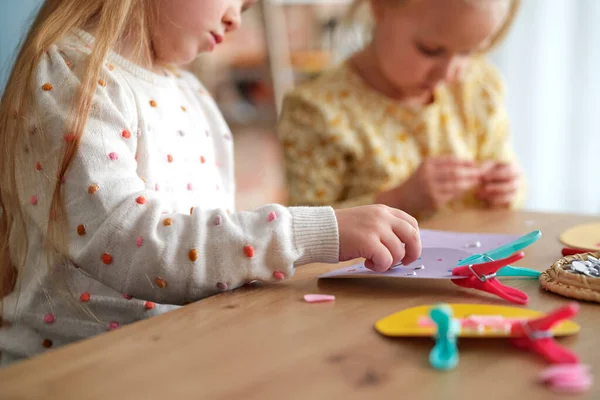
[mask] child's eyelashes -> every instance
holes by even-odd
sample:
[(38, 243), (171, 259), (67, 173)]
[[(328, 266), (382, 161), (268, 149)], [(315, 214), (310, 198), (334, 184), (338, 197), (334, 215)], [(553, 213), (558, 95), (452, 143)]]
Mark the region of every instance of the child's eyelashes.
[(451, 53), (444, 48), (440, 47), (430, 47), (417, 43), (416, 42), (416, 47), (421, 54), (428, 57), (440, 57), (449, 55), (459, 57), (469, 57), (473, 55), (476, 51), (475, 50), (471, 50), (456, 52)]
[(420, 52), (424, 55), (428, 57), (438, 57), (442, 56), (446, 53), (445, 49), (439, 47), (435, 48), (436, 47), (430, 47), (422, 45), (423, 44), (416, 43), (416, 46), (419, 51)]

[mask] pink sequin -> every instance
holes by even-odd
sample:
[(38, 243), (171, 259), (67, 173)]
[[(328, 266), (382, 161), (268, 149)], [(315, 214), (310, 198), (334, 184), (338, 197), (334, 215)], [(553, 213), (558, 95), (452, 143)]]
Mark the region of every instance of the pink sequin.
[(188, 183), (187, 186), (187, 190), (189, 190), (189, 191), (193, 190), (193, 187), (192, 183)]
[(137, 248), (138, 247), (142, 247), (142, 246), (144, 243), (144, 238), (141, 236), (139, 236), (136, 241)]
[(47, 313), (46, 315), (45, 313), (44, 319), (45, 323), (50, 324), (51, 324), (55, 322), (55, 318), (53, 314), (49, 313)]
[(115, 321), (111, 322), (110, 322), (109, 326), (109, 330), (113, 330), (119, 328), (120, 326), (118, 322), (113, 322)]
[(274, 271), (273, 274), (274, 279), (278, 280), (282, 280), (286, 277), (285, 276), (282, 272), (278, 271)]
[(271, 222), (275, 221), (277, 218), (277, 216), (275, 212), (270, 212), (268, 216), (268, 221)]
[(114, 152), (110, 152), (108, 156), (109, 156), (110, 160), (114, 161), (118, 160), (118, 154)]
[(127, 294), (123, 293), (122, 295), (125, 299), (130, 300), (133, 298), (133, 297)]
[(159, 191), (159, 189), (160, 189), (158, 184), (155, 184), (155, 191)]
[(305, 295), (304, 296), (304, 300), (309, 303), (330, 302), (335, 301), (335, 296), (331, 295), (321, 294), (307, 294)]
[(31, 195), (30, 203), (35, 206), (38, 205), (38, 199), (37, 195), (33, 195), (32, 197)]

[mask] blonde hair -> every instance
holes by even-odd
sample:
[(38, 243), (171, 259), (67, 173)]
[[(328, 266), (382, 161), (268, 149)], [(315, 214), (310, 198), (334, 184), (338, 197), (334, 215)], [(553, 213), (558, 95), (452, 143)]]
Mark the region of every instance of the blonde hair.
[[(363, 48), (369, 42), (374, 25), (370, 9), (370, 4), (372, 0), (354, 0), (348, 8), (340, 26), (340, 29), (336, 35), (338, 46), (343, 45), (350, 49), (344, 53), (353, 53)], [(492, 38), (486, 51), (493, 49), (503, 41), (514, 21), (520, 7), (521, 0), (509, 0), (511, 4), (505, 22)], [(385, 0), (400, 5), (412, 0)], [(478, 0), (463, 0), (469, 2), (480, 1)]]
[[(94, 28), (95, 44), (89, 57), (65, 130), (74, 135), (75, 140), (67, 142), (57, 170), (49, 172), (56, 180), (45, 238), (45, 251), (49, 258), (51, 253), (59, 254), (63, 258), (66, 254), (66, 237), (64, 233), (65, 217), (60, 189), (61, 182), (77, 151), (85, 127), (102, 66), (109, 51), (117, 48), (125, 41), (136, 45), (131, 51), (142, 66), (151, 66), (153, 61), (152, 42), (150, 26), (156, 16), (151, 0), (45, 0), (26, 37), (18, 54), (0, 103), (0, 147), (3, 151), (0, 162), (0, 325), (2, 321), (2, 299), (14, 289), (18, 274), (26, 266), (25, 253), (27, 249), (25, 220), (17, 188), (29, 183), (20, 181), (16, 176), (23, 147), (27, 146), (29, 125), (37, 116), (35, 96), (36, 69), (45, 53), (52, 45), (75, 29)], [(17, 254), (10, 254), (11, 231), (24, 233), (25, 238), (18, 238)], [(40, 126), (36, 132), (43, 134)]]

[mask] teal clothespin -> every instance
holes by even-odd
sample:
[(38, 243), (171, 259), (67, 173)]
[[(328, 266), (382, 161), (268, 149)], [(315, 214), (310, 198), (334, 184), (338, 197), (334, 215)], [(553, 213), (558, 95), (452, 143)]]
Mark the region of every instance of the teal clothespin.
[(435, 369), (444, 370), (449, 370), (455, 368), (459, 361), (459, 357), (456, 337), (460, 331), (460, 324), (458, 320), (453, 319), (453, 313), (451, 308), (446, 303), (430, 309), (430, 317), (437, 326), (437, 332), (435, 337), (436, 343), (429, 355), (429, 362)]
[[(512, 242), (489, 251), (483, 254), (475, 254), (462, 260), (457, 266), (461, 266), (472, 265), (506, 258), (536, 242), (542, 235), (539, 229), (519, 238)], [(505, 266), (496, 272), (496, 276), (501, 277), (528, 277), (537, 279), (542, 274), (539, 271), (527, 268), (510, 266)]]

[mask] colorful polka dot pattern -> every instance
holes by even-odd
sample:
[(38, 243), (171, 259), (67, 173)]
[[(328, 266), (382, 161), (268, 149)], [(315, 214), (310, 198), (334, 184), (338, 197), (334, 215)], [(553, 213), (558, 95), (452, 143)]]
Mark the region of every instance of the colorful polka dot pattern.
[(245, 246), (244, 247), (244, 254), (247, 258), (251, 258), (254, 257), (254, 249), (252, 246), (248, 245), (247, 245)]
[(167, 283), (163, 278), (159, 277), (158, 276), (155, 280), (155, 282), (158, 288), (165, 288), (167, 287)]
[(101, 258), (103, 264), (108, 265), (112, 264), (113, 260), (113, 259), (112, 255), (108, 254), (109, 253), (104, 253)]
[[(113, 168), (119, 167), (129, 161), (130, 154), (120, 146), (135, 146), (133, 135), (141, 136), (145, 126), (150, 132), (150, 125), (145, 125), (133, 133), (130, 129), (123, 127), (110, 131), (111, 135), (119, 141), (113, 146), (108, 142), (100, 156), (104, 158), (105, 163)], [(200, 161), (202, 171), (210, 171), (221, 166), (210, 151), (203, 150), (204, 154), (183, 154), (172, 150), (167, 147), (161, 155), (163, 162), (172, 163), (177, 162), (172, 168), (190, 161), (196, 162)], [(118, 270), (119, 262), (128, 262), (129, 258), (121, 256), (120, 252), (108, 246), (94, 254), (99, 265), (103, 265), (103, 273)], [(100, 202), (110, 192), (111, 186), (107, 184), (102, 188), (103, 182), (87, 182), (82, 190), (84, 194), (87, 189), (88, 201)], [(177, 185), (177, 191), (183, 190), (200, 192), (209, 187), (195, 177), (191, 176), (182, 178)], [(97, 224), (86, 218), (85, 223), (79, 220), (75, 230), (80, 239), (78, 243), (82, 243), (87, 239), (94, 236), (92, 227)], [(90, 289), (78, 292), (79, 300), (82, 307), (90, 307), (103, 298), (103, 294), (99, 294)], [(123, 300), (131, 301), (132, 306), (139, 306), (141, 311), (150, 311), (157, 309), (157, 303), (140, 299), (135, 299), (127, 293), (121, 293)], [(147, 277), (154, 289), (163, 289), (178, 290), (168, 286), (167, 280), (171, 280), (170, 275), (157, 276), (151, 275)], [(123, 246), (136, 247), (138, 254), (144, 254), (144, 236), (134, 236), (124, 241)], [(85, 136), (69, 132), (63, 135), (64, 146), (72, 148), (78, 140), (85, 140)], [(166, 228), (174, 229), (180, 226), (179, 220), (171, 217), (161, 217), (162, 232), (169, 232)], [(188, 128), (172, 130), (179, 142), (188, 141), (195, 133)], [(163, 108), (174, 106), (163, 99), (148, 99), (148, 103), (151, 108), (157, 108), (159, 112)], [(222, 136), (225, 140), (232, 140), (231, 134), (216, 131), (214, 135), (208, 130), (203, 131), (208, 141), (215, 140)], [(244, 259), (253, 259), (256, 255), (256, 250), (251, 244), (240, 245)], [(97, 79), (98, 91), (104, 97), (109, 90), (101, 91), (100, 87), (112, 89), (113, 81), (107, 82), (105, 74), (103, 78)], [(194, 248), (187, 251), (187, 257), (191, 268), (200, 258), (199, 250)], [(110, 331), (120, 327), (121, 323), (117, 321), (103, 320), (101, 325)], [(133, 198), (138, 206), (145, 206), (150, 198), (142, 195), (130, 196), (129, 201)], [(226, 217), (215, 215), (212, 221), (213, 227), (218, 227), (231, 220)], [(59, 94), (60, 90), (56, 90), (52, 83), (48, 82), (42, 85), (41, 89), (46, 92), (56, 91), (47, 95), (51, 96)], [(232, 284), (225, 281), (214, 282), (210, 283), (220, 291), (227, 291)], [(48, 324), (55, 324), (57, 318), (54, 313), (49, 312), (43, 315), (43, 323)], [(190, 115), (189, 110), (195, 110), (195, 106), (189, 105), (174, 105), (180, 108), (181, 112)], [(147, 188), (154, 187), (155, 191), (159, 191), (159, 182), (153, 182), (153, 177), (149, 175)], [(220, 180), (210, 180), (210, 187), (217, 191), (221, 191)], [(274, 211), (266, 216), (266, 222), (271, 223), (277, 220), (277, 215)], [(39, 204), (38, 194), (30, 194), (30, 204), (35, 206)], [(42, 341), (41, 345), (46, 348), (52, 348), (53, 342), (51, 338), (47, 338)], [(165, 186), (163, 192), (167, 193), (173, 190), (168, 181), (160, 183)], [(281, 280), (285, 278), (284, 274), (276, 271), (273, 275), (274, 280)], [(36, 171), (43, 171), (42, 162), (34, 160)], [(107, 63), (106, 67), (110, 72), (115, 69), (114, 65)], [(147, 207), (138, 207), (130, 203), (137, 210), (149, 209)], [(194, 215), (194, 207), (190, 207), (190, 215)], [(139, 176), (142, 181), (146, 184), (146, 178)], [(35, 126), (31, 131), (32, 135), (36, 133)], [(65, 61), (69, 67), (73, 66), (71, 62)], [(134, 160), (139, 161), (137, 152)], [(189, 117), (180, 114), (181, 119)], [(148, 157), (145, 153), (140, 157)], [(175, 212), (169, 208), (169, 213)], [(229, 215), (231, 210), (226, 210)], [(62, 316), (57, 310), (57, 315)], [(184, 250), (180, 254), (184, 256)], [(60, 180), (64, 181), (63, 175)], [(155, 196), (164, 195), (160, 193)]]

